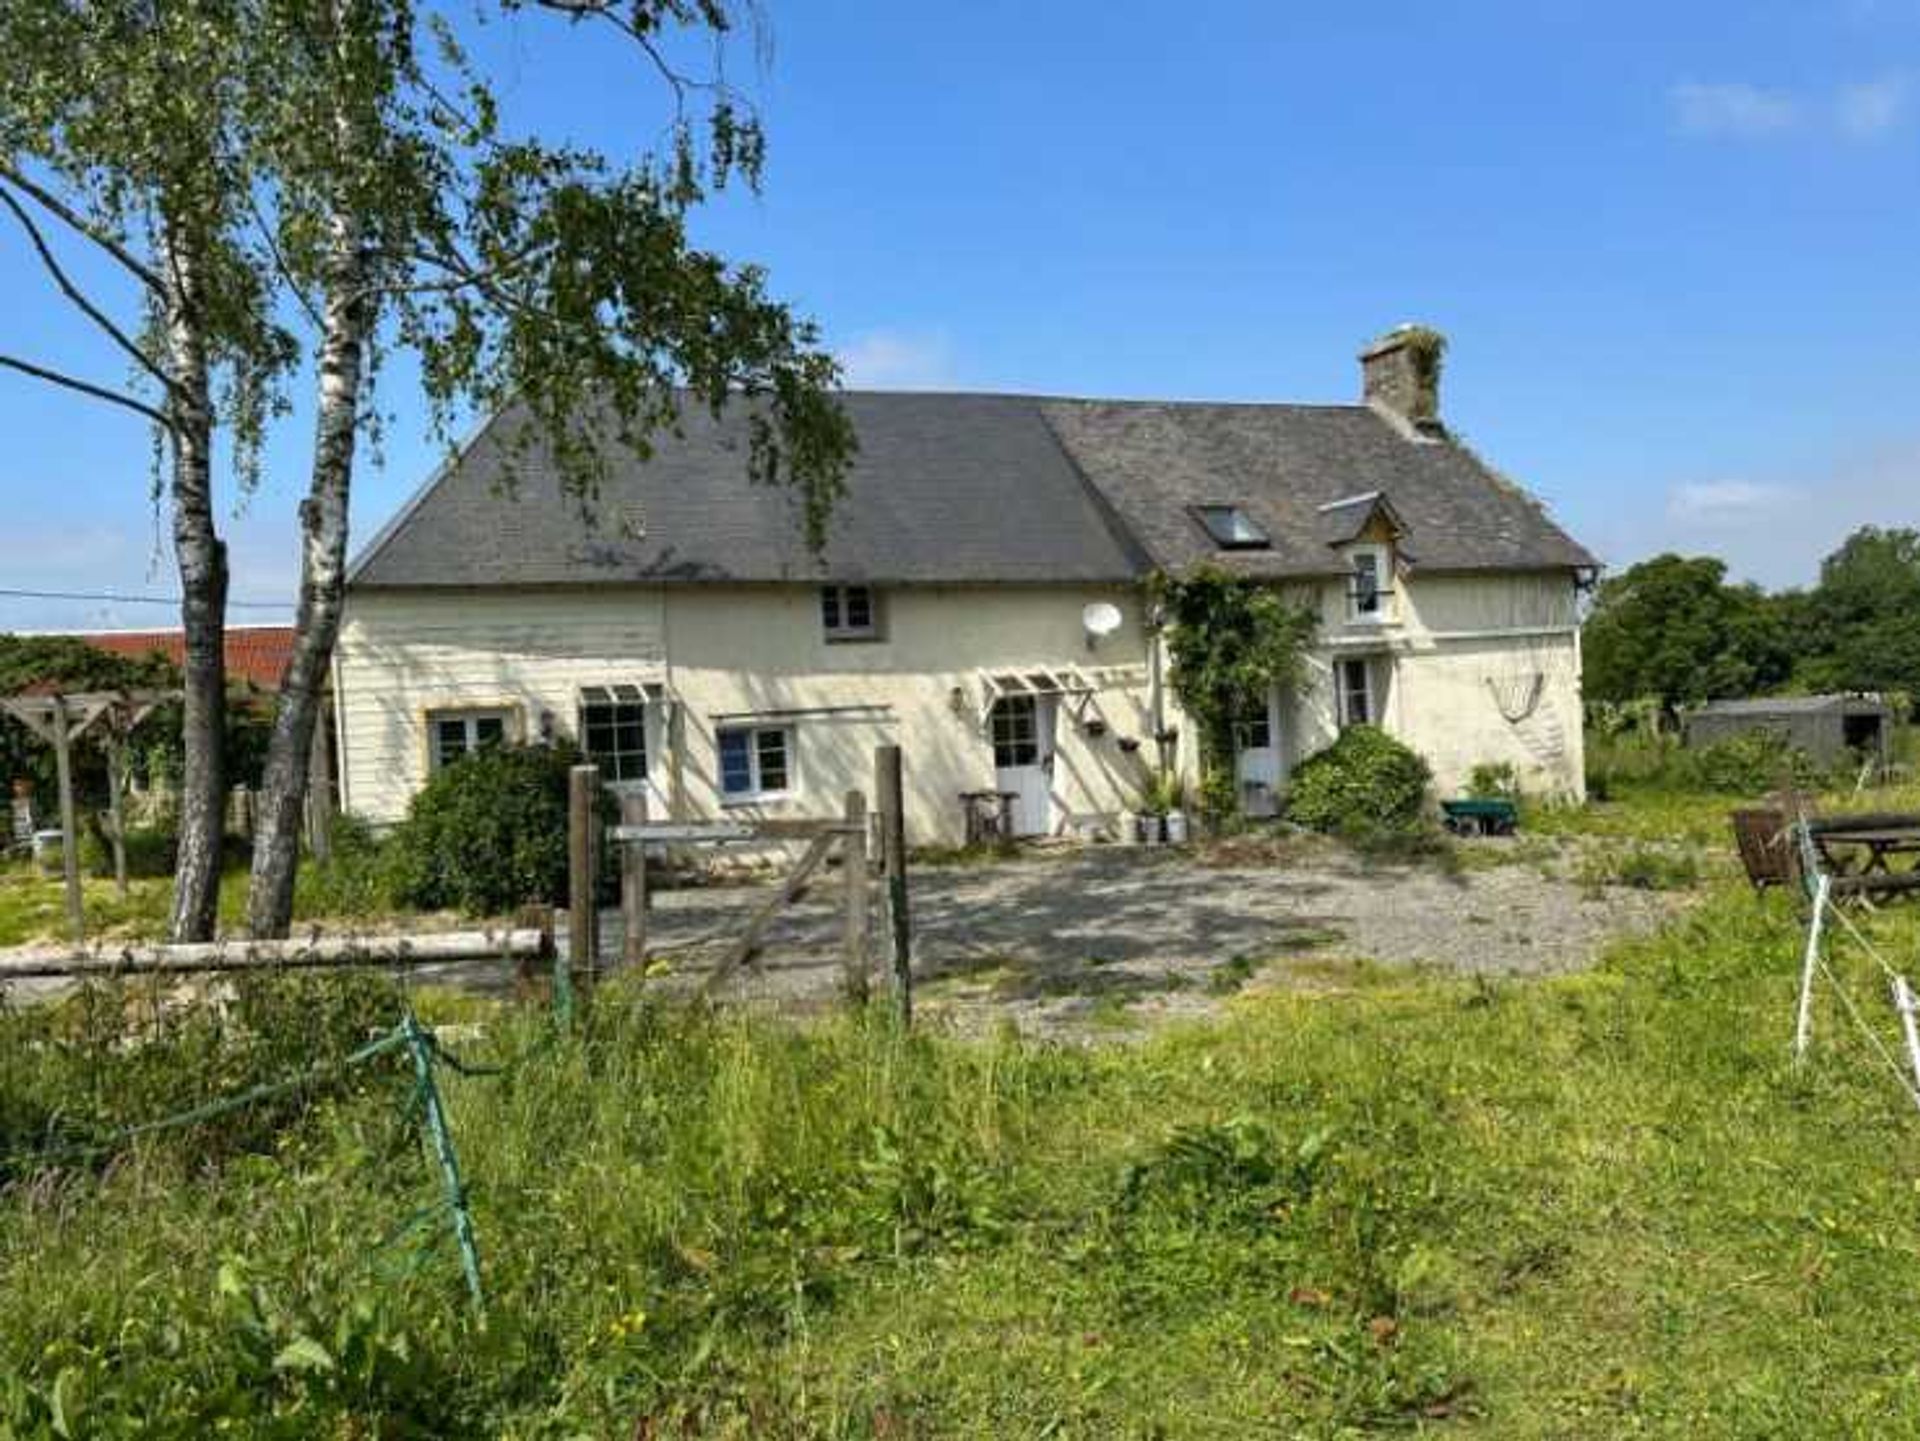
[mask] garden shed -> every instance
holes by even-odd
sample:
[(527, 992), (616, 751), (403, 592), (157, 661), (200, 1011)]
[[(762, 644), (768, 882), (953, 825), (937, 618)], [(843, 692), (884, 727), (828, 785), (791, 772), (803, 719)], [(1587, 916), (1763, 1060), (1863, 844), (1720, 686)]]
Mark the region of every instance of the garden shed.
[(1825, 766), (1835, 765), (1850, 753), (1873, 758), (1882, 769), (1888, 762), (1892, 720), (1892, 708), (1877, 695), (1827, 694), (1715, 701), (1688, 715), (1685, 725), (1686, 743), (1691, 747), (1708, 745), (1744, 734), (1769, 731)]

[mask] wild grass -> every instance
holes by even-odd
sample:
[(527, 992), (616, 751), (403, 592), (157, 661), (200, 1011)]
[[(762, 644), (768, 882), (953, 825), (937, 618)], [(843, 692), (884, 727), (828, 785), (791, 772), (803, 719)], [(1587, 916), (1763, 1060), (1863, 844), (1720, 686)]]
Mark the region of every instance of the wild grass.
[[(876, 1019), (790, 1022), (656, 1005), (619, 986), (603, 992), (578, 1037), (556, 1041), (539, 1015), (501, 1010), (469, 1051), (505, 1072), (444, 1081), (476, 1213), (490, 1308), (484, 1329), (466, 1318), (452, 1258), (379, 1243), (436, 1191), (417, 1146), (395, 1142), (403, 1083), (324, 1101), (233, 1152), (156, 1140), (112, 1163), (18, 1185), (0, 1197), (0, 1427), (49, 1435), (56, 1403), (71, 1435), (797, 1436), (1323, 1436), (1464, 1426), (1488, 1436), (1909, 1434), (1920, 1428), (1920, 1373), (1900, 1360), (1920, 1254), (1916, 1119), (1823, 996), (1809, 1065), (1788, 1062), (1798, 922), (1789, 906), (1724, 887), (1655, 938), (1621, 947), (1592, 975), (1529, 983), (1385, 975), (1357, 990), (1249, 993), (1221, 1021), (1098, 1048), (901, 1034)], [(1867, 920), (1891, 955), (1913, 958), (1920, 932), (1910, 912)], [(1864, 973), (1856, 1003), (1887, 1021)]]

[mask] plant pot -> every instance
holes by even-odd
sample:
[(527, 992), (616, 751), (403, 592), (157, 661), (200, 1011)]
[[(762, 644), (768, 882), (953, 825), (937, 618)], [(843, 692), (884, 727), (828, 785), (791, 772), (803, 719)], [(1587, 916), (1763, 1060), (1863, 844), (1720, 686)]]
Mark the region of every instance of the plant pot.
[(1188, 819), (1184, 812), (1175, 810), (1168, 813), (1164, 818), (1164, 838), (1168, 844), (1185, 845), (1189, 838), (1189, 828)]
[(1138, 812), (1133, 817), (1135, 840), (1140, 845), (1157, 845), (1162, 843), (1164, 839), (1163, 816), (1150, 812)]

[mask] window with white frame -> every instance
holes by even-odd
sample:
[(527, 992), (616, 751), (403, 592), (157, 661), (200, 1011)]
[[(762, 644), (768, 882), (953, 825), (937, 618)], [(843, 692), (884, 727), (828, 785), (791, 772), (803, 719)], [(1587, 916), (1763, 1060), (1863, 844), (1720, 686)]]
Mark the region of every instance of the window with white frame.
[(1377, 723), (1372, 684), (1372, 667), (1365, 658), (1342, 658), (1336, 668), (1340, 722), (1342, 728)]
[(716, 734), (722, 799), (733, 803), (786, 796), (794, 790), (792, 742), (792, 728), (785, 726), (732, 726), (720, 728)]
[(880, 638), (878, 598), (872, 587), (865, 585), (835, 584), (821, 587), (821, 611), (824, 636), (829, 642), (873, 640)]
[(600, 768), (602, 779), (613, 782), (644, 781), (648, 772), (646, 725), (647, 694), (636, 684), (584, 687), (579, 694), (579, 739), (585, 755)]
[(472, 709), (430, 711), (427, 716), (430, 768), (436, 772), (466, 756), (488, 747), (503, 744), (508, 736), (511, 711), (502, 708)]
[(1377, 623), (1388, 619), (1388, 601), (1392, 593), (1390, 555), (1385, 547), (1356, 548), (1351, 554), (1348, 588), (1348, 616), (1353, 621)]

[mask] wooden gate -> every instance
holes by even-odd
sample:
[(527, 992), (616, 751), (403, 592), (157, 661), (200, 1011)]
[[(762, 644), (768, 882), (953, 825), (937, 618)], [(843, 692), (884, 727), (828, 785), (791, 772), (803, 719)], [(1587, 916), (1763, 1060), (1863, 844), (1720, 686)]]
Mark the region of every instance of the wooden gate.
[(603, 828), (593, 821), (601, 784), (597, 766), (578, 766), (572, 770), (569, 940), (570, 960), (575, 974), (589, 984), (599, 968), (599, 934), (594, 892), (602, 839), (620, 848), (620, 908), (624, 925), (621, 963), (638, 966), (646, 961), (649, 895), (646, 865), (648, 855), (666, 847), (701, 847), (806, 842), (799, 859), (749, 917), (703, 984), (709, 994), (761, 956), (767, 930), (779, 912), (800, 899), (837, 850), (841, 862), (843, 891), (842, 980), (848, 999), (863, 1004), (870, 998), (870, 920), (873, 883), (880, 879), (891, 955), (890, 982), (894, 1004), (904, 1021), (911, 1016), (910, 934), (900, 748), (886, 745), (875, 751), (877, 805), (870, 808), (864, 791), (847, 791), (840, 815), (830, 818), (693, 821), (649, 821), (643, 793), (621, 793), (619, 823)]

